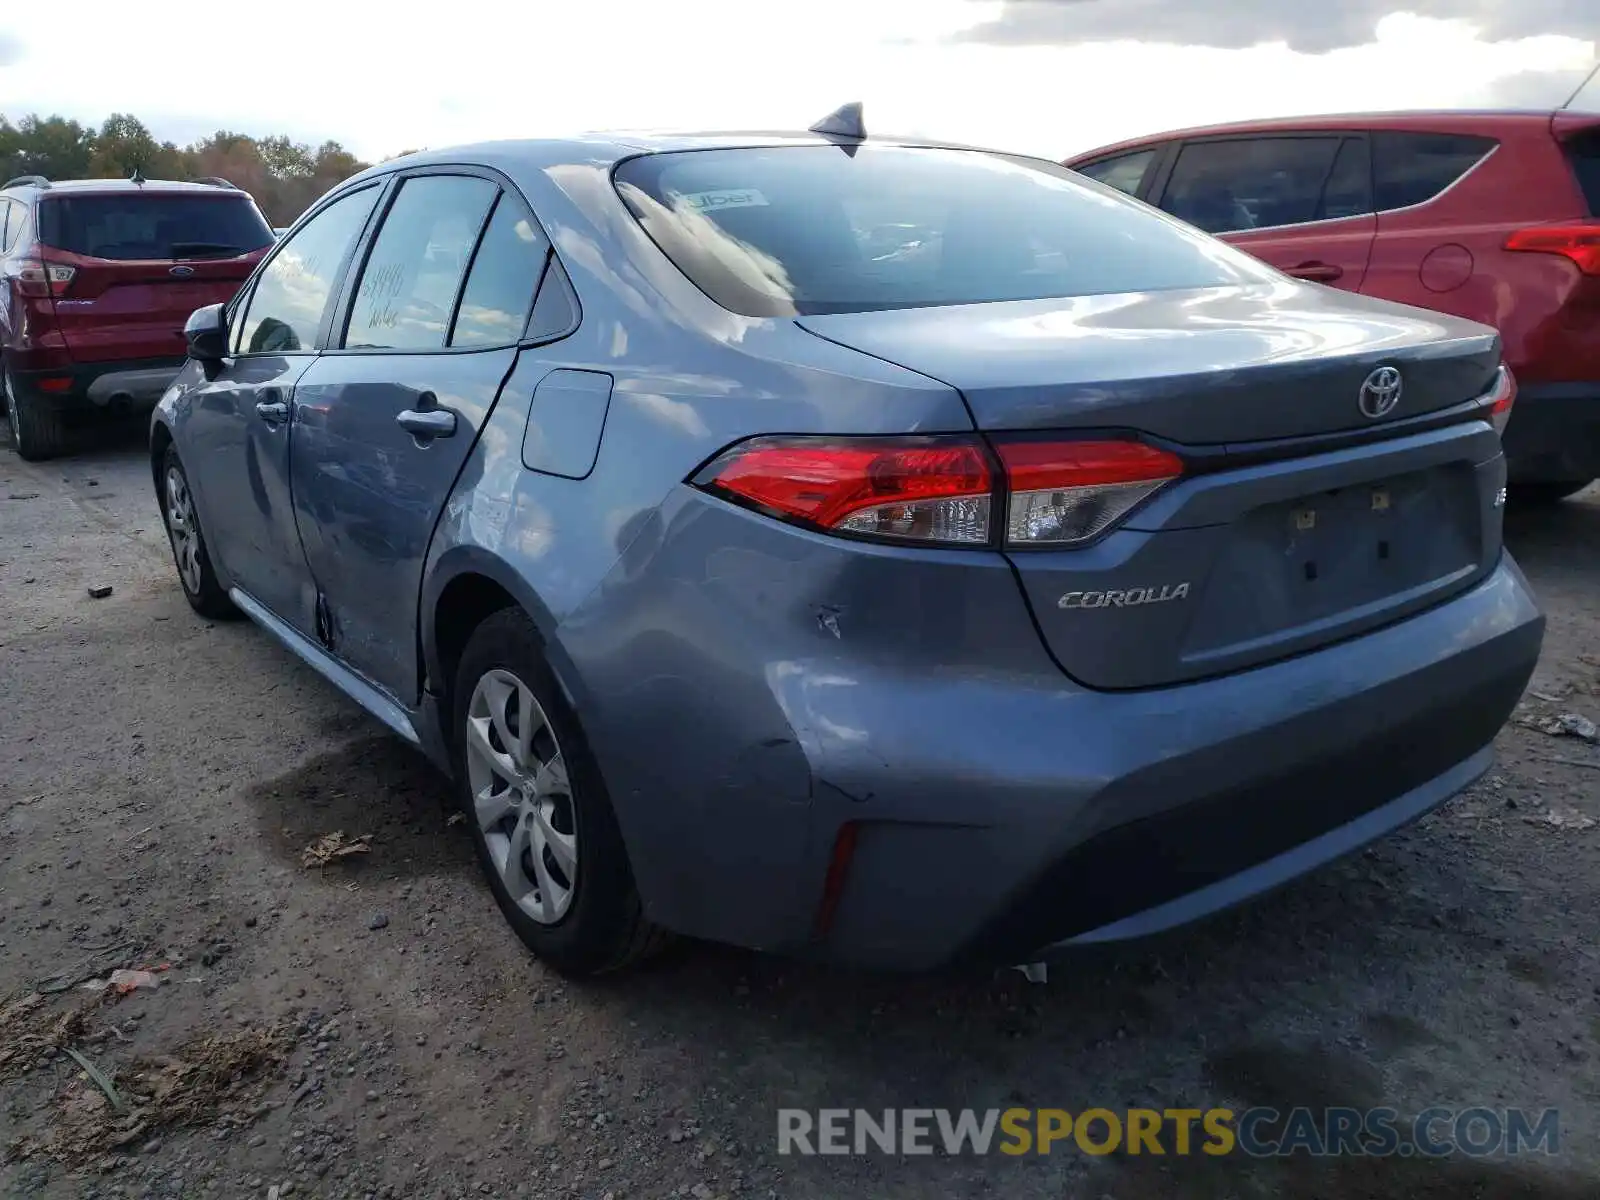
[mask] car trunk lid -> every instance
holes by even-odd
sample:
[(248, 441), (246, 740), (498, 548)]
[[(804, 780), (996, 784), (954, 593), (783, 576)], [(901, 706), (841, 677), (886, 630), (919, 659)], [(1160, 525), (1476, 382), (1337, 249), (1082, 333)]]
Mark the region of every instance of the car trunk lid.
[[(977, 425), (999, 445), (1020, 437), (1068, 442), (1109, 437), (1156, 442), (1187, 460), (1187, 470), (1100, 537), (1073, 546), (1006, 546), (1040, 632), (1062, 669), (1088, 686), (1115, 690), (1168, 685), (1259, 665), (1363, 632), (1439, 602), (1483, 577), (1498, 559), (1504, 466), (1496, 433), (1486, 420), (1429, 421), (1427, 415), (1471, 403), (1491, 390), (1498, 377), (1499, 343), (1493, 331), (1471, 322), (1285, 282), (1281, 285), (806, 317), (799, 324), (821, 336), (939, 378), (963, 392)], [(1400, 376), (1399, 392), (1372, 389), (1373, 374), (1391, 368)]]
[(800, 317), (799, 324), (815, 334), (942, 380), (961, 390), (980, 430), (1127, 428), (1192, 446), (1295, 437), (1374, 426), (1358, 404), (1358, 394), (1371, 372), (1389, 364), (1403, 367), (1404, 385), (1398, 404), (1382, 416), (1391, 421), (1456, 404), (1487, 387), (1499, 362), (1499, 343), (1491, 329), (1448, 316), (1283, 280), (1278, 284)]

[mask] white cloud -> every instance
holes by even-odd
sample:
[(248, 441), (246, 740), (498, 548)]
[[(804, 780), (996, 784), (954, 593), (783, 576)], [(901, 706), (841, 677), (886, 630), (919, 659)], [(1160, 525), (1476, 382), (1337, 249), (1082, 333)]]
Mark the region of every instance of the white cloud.
[[(77, 0), (71, 5), (7, 5), (0, 37), (28, 48), (22, 59), (0, 67), (0, 112), (56, 111), (96, 123), (111, 111), (133, 111), (163, 136), (182, 141), (221, 126), (258, 134), (283, 131), (303, 140), (339, 139), (361, 156), (380, 156), (413, 146), (606, 128), (800, 128), (848, 98), (865, 100), (869, 130), (942, 136), (1058, 157), (1125, 136), (1205, 121), (1318, 111), (1487, 103), (1508, 79), (1522, 96), (1542, 78), (1570, 80), (1593, 60), (1596, 44), (1562, 35), (1488, 42), (1467, 25), (1395, 14), (1380, 21), (1370, 43), (1308, 56), (1280, 44), (1221, 50), (1127, 41), (1070, 46), (999, 46), (959, 43), (957, 37), (1000, 14), (1000, 4), (973, 0), (809, 0), (805, 6), (731, 0), (675, 4), (622, 0), (553, 4), (478, 0), (407, 10), (285, 0), (263, 7), (181, 5), (172, 0)], [(70, 45), (70, 71), (42, 47)]]

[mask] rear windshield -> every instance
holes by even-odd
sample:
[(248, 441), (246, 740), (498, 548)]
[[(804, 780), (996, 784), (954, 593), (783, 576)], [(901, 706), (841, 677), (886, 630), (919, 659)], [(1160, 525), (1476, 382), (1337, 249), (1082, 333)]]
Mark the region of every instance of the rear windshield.
[(1567, 152), (1580, 186), (1587, 200), (1588, 211), (1591, 216), (1600, 217), (1600, 127), (1570, 140), (1567, 144)]
[(211, 196), (150, 192), (129, 194), (44, 197), (39, 206), (39, 240), (45, 245), (81, 255), (109, 260), (146, 260), (230, 257), (258, 249), (273, 242), (272, 231), (252, 201), (242, 194)]
[(868, 145), (847, 149), (819, 145), (673, 152), (628, 159), (615, 171), (618, 191), (645, 229), (680, 270), (724, 308), (750, 316), (787, 316), (1221, 286), (1274, 279), (1275, 275), (1242, 253), (1054, 164), (985, 152)]

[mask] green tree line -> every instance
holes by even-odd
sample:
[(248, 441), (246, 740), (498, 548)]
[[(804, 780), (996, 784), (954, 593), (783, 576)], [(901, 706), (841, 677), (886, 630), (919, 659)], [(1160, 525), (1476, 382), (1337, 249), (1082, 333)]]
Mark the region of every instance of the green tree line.
[(39, 174), (51, 179), (127, 178), (137, 169), (144, 178), (178, 180), (220, 177), (251, 193), (273, 225), (287, 225), (333, 185), (367, 166), (333, 140), (314, 148), (282, 136), (259, 138), (224, 130), (184, 147), (158, 140), (136, 116), (112, 113), (98, 128), (56, 115), (26, 115), (14, 123), (0, 113), (0, 184), (19, 175)]

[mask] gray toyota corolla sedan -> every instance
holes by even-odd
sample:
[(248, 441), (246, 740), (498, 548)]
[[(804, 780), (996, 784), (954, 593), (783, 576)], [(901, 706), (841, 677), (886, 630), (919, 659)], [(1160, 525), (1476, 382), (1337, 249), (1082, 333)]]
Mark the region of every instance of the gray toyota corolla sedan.
[(372, 168), (329, 193), (279, 241), (233, 303), (196, 312), (186, 330), (191, 359), (153, 417), (152, 468), (185, 596), (206, 616), (241, 611), (453, 776), (495, 898), (519, 936), (555, 968), (578, 975), (622, 967), (671, 931), (758, 948), (896, 968), (1031, 961), (1071, 944), (1132, 937), (1174, 926), (1268, 889), (1416, 819), (1477, 778), (1539, 655), (1544, 619), (1501, 541), (1505, 473), (1498, 434), (1515, 394), (1492, 329), (1296, 281), (1162, 214), (1053, 164), (997, 153), (832, 132), (506, 142), (422, 153)]

